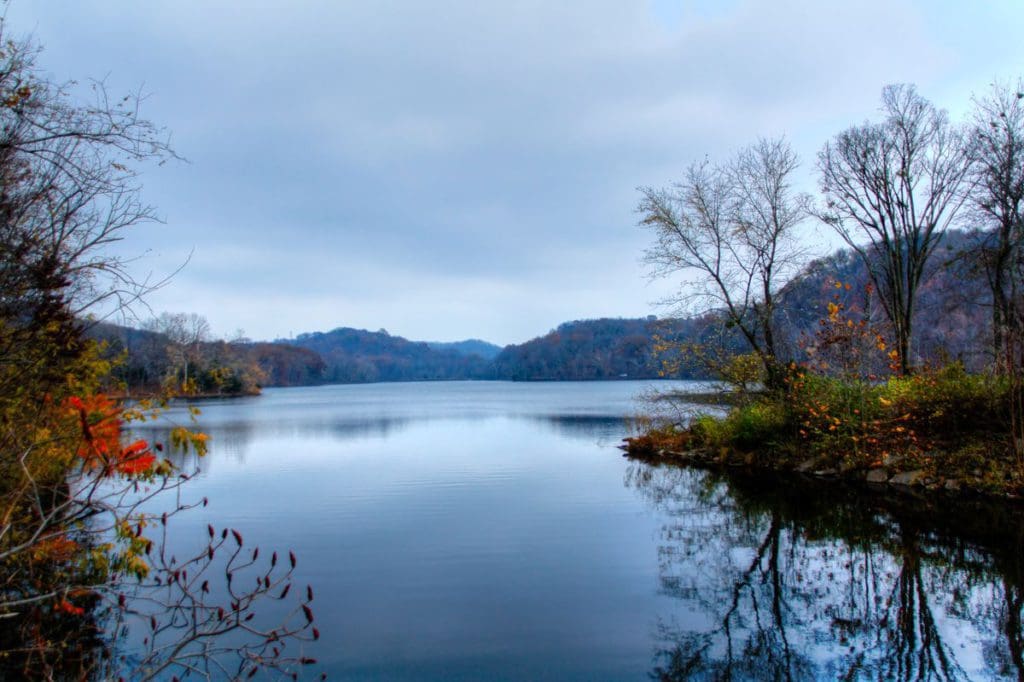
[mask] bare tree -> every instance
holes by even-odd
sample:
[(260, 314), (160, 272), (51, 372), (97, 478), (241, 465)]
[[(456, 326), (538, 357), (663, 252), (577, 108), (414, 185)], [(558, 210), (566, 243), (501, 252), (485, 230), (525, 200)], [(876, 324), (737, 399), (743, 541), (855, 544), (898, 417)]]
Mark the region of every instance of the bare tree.
[[(237, 530), (208, 528), (208, 542), (180, 560), (168, 551), (167, 520), (163, 517), (160, 537), (155, 540), (156, 549), (149, 552), (150, 571), (142, 578), (125, 578), (100, 595), (110, 611), (108, 628), (123, 636), (132, 635), (134, 648), (115, 641), (107, 665), (96, 672), (111, 676), (126, 672), (139, 681), (189, 676), (193, 674), (206, 679), (244, 679), (261, 670), (284, 678), (317, 661), (303, 654), (302, 645), (319, 638), (312, 609), (313, 591), (310, 585), (301, 590), (293, 580), (297, 557), (291, 551), (279, 558), (278, 552), (260, 554), (260, 548), (243, 549), (243, 537)], [(282, 601), (276, 618), (259, 617), (254, 609), (269, 606)]]
[[(274, 554), (259, 560), (256, 549), (243, 551), (240, 533), (210, 538), (198, 553), (182, 562), (164, 555), (147, 534), (193, 504), (181, 501), (180, 485), (192, 475), (158, 454), (181, 448), (203, 449), (206, 438), (183, 427), (171, 428), (164, 442), (128, 441), (128, 422), (158, 414), (141, 406), (126, 409), (97, 392), (109, 367), (82, 336), (81, 314), (104, 300), (131, 300), (147, 287), (131, 278), (124, 262), (106, 250), (132, 226), (154, 218), (153, 210), (141, 201), (135, 166), (174, 157), (160, 130), (138, 116), (139, 96), (110, 100), (101, 82), (92, 85), (93, 101), (76, 100), (77, 84), (55, 84), (36, 68), (37, 48), (29, 41), (11, 40), (0, 17), (0, 494), (0, 677), (24, 679), (111, 679), (122, 671), (137, 678), (204, 672), (221, 679), (204, 654), (246, 676), (258, 669), (288, 670), (308, 662), (295, 647), (319, 635), (312, 628), (311, 590), (288, 597), (294, 559), (278, 564)], [(148, 607), (149, 648), (125, 649), (125, 659), (109, 660), (123, 627), (138, 616)], [(257, 619), (254, 606), (282, 600), (296, 606), (279, 620)], [(153, 497), (166, 501), (167, 514), (147, 511)]]
[(645, 259), (657, 276), (681, 274), (686, 278), (683, 291), (675, 302), (690, 311), (722, 310), (728, 324), (737, 329), (763, 364), (769, 389), (780, 386), (783, 362), (775, 331), (778, 290), (801, 263), (802, 253), (794, 238), (794, 231), (807, 214), (807, 198), (793, 191), (792, 176), (800, 163), (787, 141), (762, 140), (738, 153), (727, 165), (713, 166), (708, 160), (690, 165), (683, 180), (668, 189), (640, 188), (643, 196), (638, 208), (642, 225), (654, 230), (657, 242), (645, 252)]
[(56, 84), (39, 73), (35, 64), (38, 48), (27, 41), (4, 40), (4, 51), (0, 63), (0, 166), (3, 170), (0, 188), (0, 240), (4, 248), (33, 254), (22, 266), (49, 264), (64, 281), (76, 314), (112, 296), (122, 301), (136, 298), (147, 286), (131, 278), (123, 259), (113, 256), (104, 248), (123, 238), (125, 230), (140, 223), (155, 220), (155, 211), (141, 200), (137, 166), (142, 163), (176, 158), (164, 132), (139, 115), (140, 93), (112, 99), (101, 81), (89, 83), (93, 101), (83, 106), (71, 94), (82, 87), (73, 82)]
[(819, 153), (818, 165), (825, 206), (818, 216), (835, 230), (863, 261), (893, 329), (901, 369), (905, 374), (911, 371), (912, 322), (916, 298), (928, 262), (965, 199), (964, 190), (969, 169), (967, 148), (962, 133), (949, 122), (946, 114), (919, 95), (913, 85), (888, 85), (882, 91), (882, 111), (885, 117), (881, 123), (865, 123), (842, 132)]
[(1014, 86), (994, 83), (985, 97), (975, 97), (971, 131), (972, 151), (972, 186), (969, 216), (976, 226), (993, 229), (982, 233), (984, 239), (976, 251), (987, 278), (992, 297), (993, 348), (996, 369), (1006, 371), (1019, 360), (1008, 341), (1020, 335), (1022, 323), (1019, 301), (1024, 240), (1024, 81), (1019, 81)]
[[(261, 556), (258, 548), (243, 552), (242, 534), (235, 529), (209, 530), (209, 538), (180, 560), (169, 549), (168, 527), (174, 517), (207, 501), (184, 501), (181, 488), (198, 470), (156, 458), (158, 452), (204, 453), (206, 437), (176, 425), (159, 441), (123, 444), (122, 430), (130, 421), (157, 418), (160, 409), (123, 408), (100, 396), (89, 399), (73, 399), (45, 425), (48, 439), (32, 442), (18, 455), (16, 467), (2, 461), (7, 489), (0, 490), (0, 641), (12, 636), (5, 628), (14, 628), (18, 649), (0, 644), (0, 675), (54, 679), (112, 679), (129, 672), (132, 679), (167, 679), (167, 672), (200, 672), (210, 679), (237, 679), (257, 669), (290, 672), (316, 661), (302, 654), (302, 644), (320, 637), (313, 625), (312, 590), (292, 591), (295, 555), (279, 561), (277, 553)], [(54, 472), (52, 447), (73, 454), (79, 465)], [(281, 602), (276, 614), (255, 614), (255, 608)], [(154, 500), (173, 501), (163, 512), (148, 510)], [(53, 632), (62, 621), (76, 626), (65, 635)]]
[(183, 367), (183, 385), (187, 387), (189, 383), (189, 368), (201, 360), (202, 344), (211, 339), (210, 325), (204, 316), (194, 313), (174, 313), (164, 312), (146, 324), (146, 329), (166, 335), (171, 345), (167, 348), (173, 362)]

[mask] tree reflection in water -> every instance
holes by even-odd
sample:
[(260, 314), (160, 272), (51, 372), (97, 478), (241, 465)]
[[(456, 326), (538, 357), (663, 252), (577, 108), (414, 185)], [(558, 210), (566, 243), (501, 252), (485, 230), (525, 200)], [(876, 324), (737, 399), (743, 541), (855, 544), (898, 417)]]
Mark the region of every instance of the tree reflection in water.
[(653, 678), (663, 680), (827, 679), (944, 680), (1003, 678), (1024, 680), (1022, 561), (1024, 524), (1019, 510), (972, 504), (942, 514), (936, 504), (910, 499), (895, 500), (838, 486), (791, 480), (770, 480), (634, 462), (628, 468), (625, 480), (665, 516), (659, 551), (660, 591), (679, 600), (673, 615), (659, 619)]

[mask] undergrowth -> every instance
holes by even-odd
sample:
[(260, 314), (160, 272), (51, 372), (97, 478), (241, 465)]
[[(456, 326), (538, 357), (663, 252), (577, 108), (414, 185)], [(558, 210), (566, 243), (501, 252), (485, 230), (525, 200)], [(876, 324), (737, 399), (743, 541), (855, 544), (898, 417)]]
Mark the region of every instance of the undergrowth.
[(855, 472), (883, 466), (892, 471), (920, 470), (940, 479), (970, 478), (982, 489), (1024, 492), (1024, 475), (1014, 456), (1010, 434), (1011, 384), (1005, 377), (968, 373), (957, 363), (924, 370), (910, 376), (895, 376), (882, 380), (831, 377), (793, 366), (782, 391), (758, 396), (750, 402), (733, 407), (725, 416), (698, 415), (687, 425), (659, 425), (630, 440), (630, 452), (655, 453), (661, 451), (704, 450), (725, 456), (755, 456), (761, 461), (785, 469), (813, 463), (813, 468)]

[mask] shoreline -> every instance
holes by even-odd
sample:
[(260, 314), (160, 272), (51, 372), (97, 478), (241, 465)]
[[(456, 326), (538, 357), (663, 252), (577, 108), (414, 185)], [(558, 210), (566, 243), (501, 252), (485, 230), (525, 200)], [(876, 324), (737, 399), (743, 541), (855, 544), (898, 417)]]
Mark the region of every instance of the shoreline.
[(618, 448), (624, 451), (622, 457), (645, 462), (720, 471), (744, 471), (751, 474), (769, 474), (780, 477), (793, 477), (805, 481), (817, 481), (854, 486), (887, 496), (893, 493), (919, 498), (992, 501), (1024, 508), (1024, 496), (1014, 492), (994, 488), (984, 483), (981, 475), (945, 476), (922, 468), (904, 469), (898, 467), (898, 462), (885, 466), (868, 468), (854, 467), (845, 469), (841, 467), (817, 466), (818, 460), (812, 458), (795, 465), (788, 458), (769, 463), (755, 452), (743, 453), (734, 451), (714, 453), (710, 448), (698, 448), (686, 450), (657, 449), (637, 447), (635, 438), (626, 437)]
[(180, 401), (203, 401), (219, 399), (232, 399), (250, 397), (257, 397), (262, 395), (262, 389), (257, 390), (231, 393), (207, 393), (183, 394), (168, 396), (162, 394), (158, 391), (133, 393), (122, 391), (113, 391), (105, 392), (106, 396), (112, 400), (121, 401), (159, 400), (166, 399), (171, 402)]

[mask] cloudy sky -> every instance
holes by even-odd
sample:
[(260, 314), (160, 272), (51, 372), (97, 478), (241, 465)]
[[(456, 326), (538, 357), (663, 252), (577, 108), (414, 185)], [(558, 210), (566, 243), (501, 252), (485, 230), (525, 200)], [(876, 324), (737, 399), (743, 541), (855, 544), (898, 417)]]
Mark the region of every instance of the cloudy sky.
[(166, 222), (138, 228), (122, 246), (142, 273), (166, 274), (192, 256), (170, 284), (148, 298), (152, 309), (204, 313), (219, 334), (267, 339), (342, 326), (378, 329), (415, 339), (440, 340), (479, 337), (501, 344), (525, 341), (567, 320), (660, 312), (651, 304), (669, 293), (671, 282), (648, 282), (640, 257), (649, 237), (636, 226), (637, 185), (668, 185), (688, 163), (705, 155), (719, 159), (762, 136), (786, 135), (803, 156), (806, 187), (813, 188), (813, 156), (829, 136), (875, 115), (882, 85), (907, 81), (956, 117), (989, 82), (1024, 75), (1024, 3), (1014, 0), (984, 2), (872, 0), (853, 2), (637, 0), (482, 2), (313, 1), (11, 0), (7, 9), (7, 33), (33, 36), (45, 48), (39, 63), (57, 79), (105, 78), (112, 91), (146, 90), (145, 116), (172, 132), (174, 147), (187, 161), (145, 171), (145, 194)]

